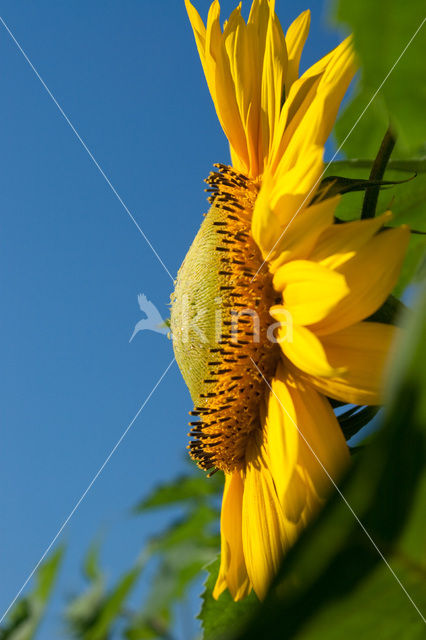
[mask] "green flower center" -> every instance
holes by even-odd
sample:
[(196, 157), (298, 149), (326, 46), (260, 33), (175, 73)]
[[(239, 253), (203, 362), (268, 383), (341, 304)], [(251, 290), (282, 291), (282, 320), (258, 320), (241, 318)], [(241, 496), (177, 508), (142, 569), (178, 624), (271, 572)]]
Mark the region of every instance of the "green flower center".
[(272, 285), (272, 277), (265, 266), (257, 273), (263, 259), (250, 233), (251, 218), (258, 191), (257, 185), (228, 167), (219, 164), (219, 171), (211, 174), (206, 182), (211, 185), (210, 208), (179, 271), (172, 300), (171, 326), (175, 356), (196, 408), (191, 413), (199, 418), (192, 423), (190, 453), (202, 469), (221, 469), (228, 472), (240, 468), (244, 460), (248, 439), (260, 426), (260, 411), (266, 387), (263, 377), (270, 380), (274, 374), (279, 357), (279, 347), (267, 337), (267, 332), (272, 320), (269, 313), (270, 307), (279, 301)]

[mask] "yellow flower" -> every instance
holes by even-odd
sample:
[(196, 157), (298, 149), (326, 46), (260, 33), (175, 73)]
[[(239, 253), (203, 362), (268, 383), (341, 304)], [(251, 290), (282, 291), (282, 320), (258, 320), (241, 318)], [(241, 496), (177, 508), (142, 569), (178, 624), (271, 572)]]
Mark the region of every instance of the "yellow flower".
[(217, 598), (226, 587), (237, 601), (252, 590), (263, 599), (283, 556), (323, 502), (334, 481), (350, 461), (347, 446), (329, 399), (361, 405), (379, 405), (382, 369), (396, 328), (367, 320), (383, 304), (396, 282), (409, 236), (406, 228), (382, 230), (391, 214), (368, 220), (335, 225), (334, 212), (340, 197), (319, 196), (317, 188), (323, 169), (323, 146), (331, 131), (341, 100), (355, 71), (350, 38), (298, 77), (299, 60), (309, 27), (309, 11), (300, 15), (284, 35), (274, 11), (274, 0), (254, 0), (247, 23), (237, 7), (221, 30), (218, 1), (212, 2), (206, 28), (194, 7), (185, 0), (207, 82), (221, 124), (230, 144), (232, 167), (221, 165), (208, 178), (211, 206), (180, 269), (173, 298), (171, 323), (175, 353), (195, 406), (190, 445), (191, 456), (206, 470), (221, 470), (226, 474), (221, 519), (221, 567), (214, 594)]

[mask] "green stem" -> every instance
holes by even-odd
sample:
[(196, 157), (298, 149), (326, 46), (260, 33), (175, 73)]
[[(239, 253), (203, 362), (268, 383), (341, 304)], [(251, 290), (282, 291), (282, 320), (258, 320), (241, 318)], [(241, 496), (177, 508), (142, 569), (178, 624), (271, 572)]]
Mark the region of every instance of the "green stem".
[[(389, 127), (383, 139), (379, 150), (371, 170), (369, 178), (370, 180), (381, 181), (383, 178), (387, 164), (395, 145), (396, 139)], [(380, 185), (372, 185), (366, 189), (361, 215), (361, 219), (373, 218), (375, 215), (380, 188)]]

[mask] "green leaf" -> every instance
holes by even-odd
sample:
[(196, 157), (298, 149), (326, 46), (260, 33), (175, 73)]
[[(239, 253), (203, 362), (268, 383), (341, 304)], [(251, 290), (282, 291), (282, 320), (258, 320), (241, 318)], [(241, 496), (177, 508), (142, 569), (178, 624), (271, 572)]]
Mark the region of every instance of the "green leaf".
[(145, 498), (135, 507), (135, 511), (139, 513), (146, 511), (153, 508), (166, 507), (175, 504), (196, 501), (204, 501), (212, 496), (219, 494), (223, 488), (223, 477), (218, 473), (208, 479), (204, 473), (197, 475), (181, 475), (172, 482), (166, 483), (154, 489), (152, 493)]
[(101, 546), (99, 540), (95, 540), (90, 546), (88, 550), (85, 558), (83, 567), (84, 573), (86, 577), (89, 581), (93, 582), (97, 580), (102, 577), (102, 573), (99, 562), (100, 550)]
[(418, 610), (424, 611), (426, 604), (424, 585), (426, 574), (424, 527), (426, 520), (426, 467), (425, 460), (426, 438), (426, 337), (426, 290), (414, 313), (408, 312), (408, 322), (397, 354), (392, 363), (382, 429), (368, 448), (358, 455), (351, 471), (342, 486), (342, 496), (335, 493), (317, 519), (283, 561), (276, 583), (258, 613), (236, 637), (246, 640), (262, 637), (277, 637), (306, 639), (329, 638), (333, 640), (359, 638), (420, 639), (424, 633), (424, 623)]
[(6, 626), (0, 629), (0, 640), (30, 640), (34, 638), (50, 598), (54, 584), (56, 580), (65, 549), (61, 547), (52, 553), (48, 558), (40, 567), (36, 574), (36, 583), (32, 592), (18, 601), (13, 608), (8, 618)]
[(168, 638), (169, 629), (173, 627), (171, 622), (177, 603), (183, 599), (189, 587), (199, 576), (201, 571), (217, 554), (218, 544), (213, 547), (200, 544), (197, 538), (189, 538), (185, 540), (160, 554), (160, 564), (152, 580), (148, 597), (145, 599), (142, 610), (136, 615), (132, 617), (126, 630), (125, 637), (134, 640), (141, 638)]
[(145, 564), (145, 555), (141, 555), (132, 569), (121, 576), (115, 585), (107, 591), (105, 576), (99, 565), (100, 544), (98, 539), (90, 545), (83, 563), (83, 572), (89, 583), (88, 588), (69, 602), (64, 615), (69, 635), (84, 640), (106, 640), (124, 613), (124, 607), (127, 599), (136, 583)]
[(172, 548), (189, 540), (193, 540), (214, 545), (216, 544), (217, 536), (213, 535), (209, 530), (211, 524), (217, 522), (219, 513), (218, 509), (205, 505), (200, 505), (175, 522), (164, 532), (161, 535), (151, 538), (149, 547), (152, 552), (163, 552)]
[(398, 136), (397, 155), (406, 155), (418, 151), (425, 139), (426, 132), (424, 120), (426, 92), (422, 79), (426, 29), (421, 27), (424, 16), (424, 3), (420, 0), (405, 2), (398, 0), (378, 0), (374, 2), (367, 0), (339, 0), (336, 19), (354, 33), (354, 45), (361, 64), (361, 79), (356, 96), (339, 120), (336, 130), (338, 141), (342, 142), (380, 86), (379, 92), (344, 145), (343, 152), (350, 157), (374, 156), (390, 121)]
[(85, 637), (85, 633), (94, 625), (100, 614), (105, 597), (106, 581), (99, 564), (100, 545), (99, 541), (95, 541), (90, 546), (85, 556), (83, 567), (83, 572), (86, 578), (90, 582), (88, 588), (82, 593), (73, 598), (66, 607), (64, 614), (66, 625), (71, 636), (79, 638)]
[(217, 555), (218, 547), (205, 547), (197, 545), (195, 541), (188, 540), (187, 542), (163, 555), (161, 559), (161, 563), (151, 584), (150, 592), (144, 606), (145, 615), (150, 617), (154, 614), (161, 614), (166, 611), (171, 613), (175, 604), (183, 598), (189, 585), (199, 576), (202, 569)]
[(156, 616), (150, 616), (148, 619), (144, 617), (137, 617), (133, 620), (131, 625), (124, 631), (124, 637), (128, 640), (144, 640), (153, 639), (157, 640), (161, 639), (166, 640), (173, 640), (173, 636), (170, 635), (169, 630), (170, 623), (167, 617), (163, 618)]
[(87, 631), (84, 635), (84, 640), (105, 640), (108, 634), (116, 623), (118, 618), (123, 614), (123, 608), (125, 603), (142, 571), (143, 565), (140, 561), (136, 567), (124, 574), (113, 589), (109, 593), (103, 602), (97, 618), (93, 625)]
[(187, 588), (197, 577), (203, 567), (215, 557), (219, 548), (219, 533), (211, 530), (212, 524), (217, 523), (219, 518), (218, 509), (200, 504), (179, 520), (171, 525), (168, 530), (150, 541), (149, 546), (150, 552), (158, 554), (160, 561), (158, 569), (152, 581), (152, 587), (144, 607), (145, 612), (150, 614), (166, 610), (171, 610), (175, 601), (183, 597)]
[(186, 508), (184, 515), (170, 525), (167, 530), (149, 540), (148, 549), (150, 556), (158, 558), (158, 566), (151, 580), (151, 588), (139, 613), (131, 618), (125, 632), (125, 637), (134, 640), (141, 638), (167, 638), (170, 627), (172, 629), (176, 604), (184, 598), (190, 586), (198, 577), (203, 567), (216, 556), (219, 546), (219, 537), (217, 524), (219, 519), (219, 512), (217, 504), (218, 490), (221, 490), (222, 480), (210, 483), (209, 479), (200, 475), (200, 477), (186, 476), (157, 489), (146, 501), (148, 508), (178, 503)]
[(64, 615), (67, 627), (71, 636), (78, 638), (84, 638), (87, 631), (94, 625), (100, 614), (105, 596), (105, 583), (103, 579), (98, 579), (83, 593), (75, 597), (68, 605), (65, 610)]
[[(258, 609), (259, 603), (253, 592), (243, 600), (239, 602), (234, 602), (226, 589), (216, 601), (212, 596), (212, 592), (217, 578), (220, 563), (220, 559), (218, 558), (207, 567), (208, 575), (205, 585), (205, 589), (202, 595), (202, 606), (199, 618), (201, 619), (204, 633), (203, 640), (227, 640), (234, 637), (234, 634), (240, 630), (249, 617)], [(275, 636), (259, 635), (258, 638), (274, 637)]]
[[(426, 159), (414, 159), (406, 161), (390, 161), (384, 175), (385, 180), (398, 182), (412, 177), (411, 180), (382, 189), (379, 198), (377, 210), (378, 214), (390, 209), (394, 213), (390, 224), (394, 225), (407, 224), (417, 230), (426, 231)], [(324, 177), (341, 176), (357, 179), (367, 179), (372, 165), (372, 160), (345, 160), (330, 163)], [(346, 220), (359, 219), (364, 194), (360, 192), (352, 192), (342, 196), (336, 214), (339, 219)]]

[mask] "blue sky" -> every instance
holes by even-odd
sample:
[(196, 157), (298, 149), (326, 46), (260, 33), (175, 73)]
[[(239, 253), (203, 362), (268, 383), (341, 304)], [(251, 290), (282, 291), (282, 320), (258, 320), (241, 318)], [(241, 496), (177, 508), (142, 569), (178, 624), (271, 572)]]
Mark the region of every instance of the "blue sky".
[[(0, 198), (1, 202), (0, 267), (2, 302), (0, 341), (3, 372), (1, 386), (0, 508), (2, 515), (0, 554), (0, 609), (2, 614), (173, 357), (170, 341), (161, 334), (140, 332), (129, 345), (130, 334), (141, 316), (136, 295), (143, 291), (166, 318), (173, 283), (4, 28), (0, 24), (0, 137)], [(149, 0), (72, 2), (1, 0), (0, 13), (130, 211), (174, 277), (207, 209), (203, 181), (216, 161), (228, 162), (228, 151), (204, 81), (183, 1), (153, 2)], [(176, 365), (172, 366), (63, 533), (68, 550), (58, 587), (64, 595), (80, 587), (80, 561), (91, 540), (101, 529), (106, 533), (102, 561), (112, 578), (131, 565), (147, 537), (165, 522), (163, 515), (129, 518), (129, 509), (155, 485), (185, 470), (186, 434), (190, 399)], [(304, 68), (337, 44), (343, 37), (327, 25), (323, 2), (314, 2), (311, 33), (303, 60)], [(309, 5), (305, 2), (277, 2), (277, 11), (284, 27)], [(55, 602), (39, 637), (55, 637), (59, 603)], [(205, 18), (209, 2), (199, 0), (196, 5)], [(234, 2), (222, 2), (224, 17), (234, 6)]]

